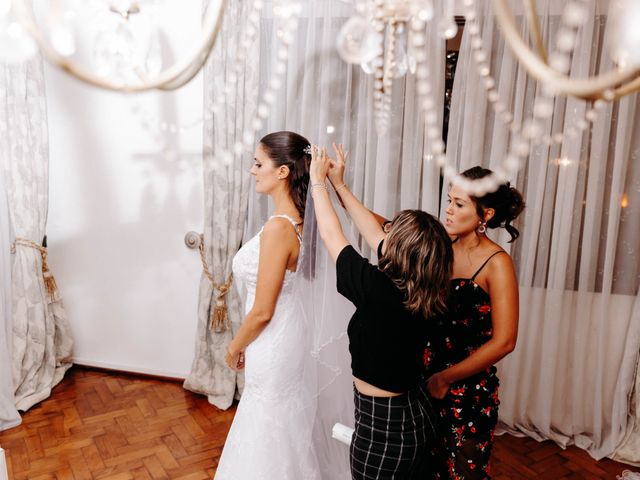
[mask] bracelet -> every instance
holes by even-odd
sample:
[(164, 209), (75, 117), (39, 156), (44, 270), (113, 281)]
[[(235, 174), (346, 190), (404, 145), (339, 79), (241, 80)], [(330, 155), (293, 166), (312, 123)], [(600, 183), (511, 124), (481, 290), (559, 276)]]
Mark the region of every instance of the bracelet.
[(347, 187), (346, 183), (342, 183), (344, 184), (339, 185), (341, 186), (335, 187), (335, 191), (336, 193), (343, 188), (346, 188)]
[(311, 192), (313, 195), (314, 188), (317, 188), (325, 190), (328, 194), (328, 189), (325, 183), (315, 183), (311, 185)]

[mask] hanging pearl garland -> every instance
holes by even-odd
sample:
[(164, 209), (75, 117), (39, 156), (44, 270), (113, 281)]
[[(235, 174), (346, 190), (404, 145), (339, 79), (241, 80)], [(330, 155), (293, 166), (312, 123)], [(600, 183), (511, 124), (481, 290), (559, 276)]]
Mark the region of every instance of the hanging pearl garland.
[[(464, 178), (456, 174), (455, 168), (448, 164), (441, 141), (441, 130), (432, 122), (437, 116), (435, 110), (435, 103), (427, 94), (420, 103), (424, 110), (428, 136), (433, 142), (431, 149), (445, 176), (451, 179), (452, 183), (473, 195), (480, 196), (495, 190), (507, 180), (509, 174), (515, 173), (529, 154), (531, 144), (539, 140), (548, 145), (562, 142), (564, 136), (574, 136), (590, 127), (588, 122), (593, 122), (597, 117), (597, 110), (604, 108), (605, 102), (601, 100), (594, 102), (593, 106), (586, 111), (585, 116), (563, 132), (555, 135), (541, 135), (542, 130), (541, 121), (550, 117), (553, 112), (554, 93), (543, 87), (542, 93), (535, 99), (533, 117), (524, 122), (521, 129), (514, 122), (514, 116), (500, 100), (495, 80), (490, 74), (489, 57), (484, 49), (477, 20), (474, 0), (464, 0), (464, 4), (467, 8), (466, 17), (470, 22), (467, 28), (472, 37), (471, 46), (475, 51), (472, 56), (477, 64), (478, 72), (483, 79), (482, 83), (487, 93), (487, 98), (496, 114), (508, 125), (512, 133), (512, 141), (507, 155), (501, 166), (495, 169), (493, 174), (475, 181)], [(560, 72), (567, 73), (570, 67), (570, 59), (574, 48), (578, 29), (587, 19), (587, 11), (583, 0), (576, 0), (567, 4), (564, 11), (555, 50), (550, 57), (551, 65)], [(424, 68), (417, 77), (419, 92), (430, 92), (431, 88), (428, 84), (428, 69)], [(424, 23), (412, 23), (415, 33), (424, 28)], [(424, 45), (419, 41), (420, 35), (414, 35), (416, 49)], [(608, 92), (604, 95), (607, 100), (613, 99), (613, 92)]]
[(503, 170), (499, 169), (492, 174), (479, 180), (470, 180), (458, 175), (455, 167), (449, 164), (445, 152), (445, 145), (442, 139), (442, 128), (440, 118), (436, 109), (436, 103), (433, 97), (433, 89), (430, 72), (427, 62), (428, 56), (424, 48), (426, 44), (425, 31), (426, 23), (418, 16), (411, 21), (411, 39), (416, 52), (416, 88), (420, 107), (423, 112), (428, 141), (426, 147), (428, 151), (425, 154), (425, 158), (434, 158), (446, 177), (455, 185), (475, 196), (482, 196), (488, 192), (496, 190), (505, 180), (506, 176)]
[[(470, 44), (474, 51), (472, 57), (476, 64), (478, 73), (482, 79), (482, 84), (486, 92), (488, 102), (496, 115), (514, 134), (522, 136), (524, 131), (514, 122), (514, 116), (500, 99), (495, 80), (491, 74), (487, 62), (490, 57), (484, 48), (479, 26), (477, 22), (477, 13), (474, 2), (464, 2), (467, 7), (465, 15), (467, 22), (467, 30), (471, 37)], [(570, 63), (570, 56), (574, 50), (579, 26), (576, 21), (585, 17), (578, 14), (575, 8), (569, 3), (570, 15), (564, 14), (561, 19), (569, 18), (570, 26), (562, 26), (559, 30), (557, 38), (557, 48), (561, 55), (555, 57), (559, 66), (563, 66)], [(565, 132), (560, 132), (553, 135), (537, 135), (531, 138), (532, 143), (540, 143), (549, 146), (562, 143), (566, 136), (576, 136), (579, 132), (589, 129), (589, 124), (597, 119), (597, 111), (605, 106), (606, 102), (597, 99), (586, 111), (583, 117), (576, 121), (574, 125), (567, 128)], [(553, 98), (546, 94), (543, 98), (537, 98), (534, 107), (533, 117), (543, 120), (551, 117), (553, 113)]]
[(224, 110), (228, 103), (228, 99), (236, 95), (240, 83), (238, 80), (243, 72), (246, 55), (249, 49), (254, 43), (259, 30), (260, 14), (264, 5), (264, 0), (254, 0), (248, 13), (245, 27), (242, 31), (243, 37), (240, 42), (233, 67), (230, 69), (224, 89), (216, 98), (211, 109), (211, 113), (218, 113)]
[[(388, 129), (391, 97), (392, 82), (388, 65), (391, 60), (392, 52), (387, 52), (387, 63), (385, 66), (385, 34), (386, 24), (384, 18), (385, 13), (384, 8), (385, 4), (385, 0), (376, 0), (375, 5), (373, 24), (377, 37), (377, 53), (374, 61), (374, 112), (376, 127), (378, 135), (384, 135)], [(390, 38), (390, 42), (394, 41)]]
[[(293, 38), (293, 34), (297, 31), (302, 6), (297, 2), (292, 3), (282, 0), (274, 6), (274, 14), (284, 21), (284, 26), (277, 30), (278, 45), (277, 50), (277, 59), (267, 87), (259, 100), (254, 119), (244, 129), (241, 140), (236, 141), (233, 147), (233, 151), (228, 151), (217, 145), (215, 155), (225, 164), (231, 163), (236, 155), (239, 156), (253, 149), (257, 131), (263, 128), (265, 119), (269, 116), (272, 107), (276, 99), (276, 94), (282, 84), (283, 78), (286, 72), (290, 46)], [(227, 99), (231, 93), (235, 92), (233, 84), (237, 84), (239, 75), (243, 69), (244, 56), (237, 56), (236, 64), (232, 72), (236, 72), (230, 76), (223, 92), (216, 101), (218, 108), (227, 105)], [(242, 47), (248, 49), (256, 35), (258, 30), (258, 24), (260, 17), (259, 12), (263, 5), (263, 0), (254, 0), (254, 13), (249, 15), (249, 24), (247, 30), (248, 39), (242, 43)]]

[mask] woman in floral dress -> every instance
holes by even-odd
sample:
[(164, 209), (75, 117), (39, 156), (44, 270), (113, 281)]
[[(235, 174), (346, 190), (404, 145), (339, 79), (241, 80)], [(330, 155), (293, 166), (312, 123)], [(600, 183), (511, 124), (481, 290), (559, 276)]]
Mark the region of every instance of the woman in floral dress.
[[(471, 196), (456, 186), (451, 187), (444, 226), (453, 239), (454, 263), (447, 314), (440, 318), (436, 338), (425, 351), (424, 359), (427, 370), (429, 394), (440, 401), (436, 407), (439, 417), (438, 433), (440, 444), (434, 455), (435, 478), (458, 480), (482, 480), (491, 478), (489, 464), (494, 432), (498, 417), (498, 380), (494, 364), (514, 349), (516, 343), (518, 316), (518, 286), (511, 257), (485, 234), (487, 228), (505, 228), (514, 241), (518, 236), (518, 231), (510, 224), (524, 208), (521, 194), (506, 182), (495, 191), (478, 198)], [(478, 179), (491, 174), (491, 170), (475, 167), (462, 173), (465, 178)]]

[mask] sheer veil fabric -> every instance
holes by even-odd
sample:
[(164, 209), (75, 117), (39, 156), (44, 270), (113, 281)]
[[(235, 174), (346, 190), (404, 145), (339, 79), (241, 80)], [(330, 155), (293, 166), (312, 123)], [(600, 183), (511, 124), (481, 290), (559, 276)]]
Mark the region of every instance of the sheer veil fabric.
[[(335, 40), (343, 24), (355, 11), (353, 3), (340, 0), (303, 0), (299, 29), (292, 43), (282, 86), (263, 129), (256, 138), (273, 131), (288, 130), (303, 134), (311, 143), (330, 148), (332, 142), (342, 143), (350, 152), (345, 179), (351, 190), (371, 209), (389, 217), (402, 208), (421, 208), (434, 214), (438, 211), (439, 167), (425, 156), (425, 125), (414, 97), (415, 75), (410, 75), (394, 80), (390, 127), (387, 135), (380, 137), (376, 133), (372, 108), (373, 77), (365, 74), (359, 66), (346, 64), (336, 53)], [(309, 355), (305, 364), (307, 388), (312, 392), (307, 413), (313, 420), (313, 445), (323, 480), (350, 479), (348, 447), (331, 437), (333, 425), (338, 422), (353, 428), (354, 422), (353, 390), (346, 328), (355, 307), (336, 292), (335, 264), (328, 256), (316, 229), (312, 200), (309, 194), (305, 213), (303, 247), (298, 266), (302, 274), (297, 287), (307, 330)], [(273, 15), (274, 1), (266, 1), (262, 12), (260, 46), (260, 96), (267, 89), (276, 61), (277, 49), (273, 47), (276, 41), (279, 24)], [(251, 187), (248, 205), (248, 222), (243, 241), (248, 241), (262, 226), (272, 210), (267, 198), (257, 195)], [(425, 33), (434, 53), (429, 60), (434, 79), (442, 79), (434, 88), (439, 91), (444, 90), (445, 43), (438, 37), (435, 25), (429, 24)], [(334, 201), (345, 232), (353, 246), (371, 259), (374, 255), (361, 240), (351, 222), (344, 214), (338, 203)], [(439, 109), (441, 115), (444, 95), (438, 95)], [(435, 0), (435, 8), (441, 8), (443, 0)]]
[(333, 424), (340, 423), (353, 428), (354, 420), (353, 388), (348, 347), (347, 326), (355, 307), (336, 291), (336, 272), (335, 265), (322, 244), (318, 234), (312, 199), (309, 194), (305, 213), (302, 252), (298, 266), (300, 273), (297, 289), (297, 297), (301, 303), (305, 328), (308, 333), (308, 355), (305, 360), (305, 377), (306, 387), (312, 394), (308, 412), (313, 426), (312, 443), (320, 470), (320, 478), (328, 480), (351, 479), (348, 446), (332, 438)]

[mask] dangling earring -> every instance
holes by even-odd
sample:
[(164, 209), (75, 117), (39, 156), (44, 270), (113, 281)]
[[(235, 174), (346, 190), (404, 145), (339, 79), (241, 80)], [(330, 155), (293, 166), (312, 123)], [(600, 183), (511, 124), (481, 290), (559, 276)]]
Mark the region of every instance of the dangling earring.
[(481, 221), (479, 227), (477, 228), (477, 232), (481, 234), (484, 234), (486, 231), (486, 223), (485, 221)]

